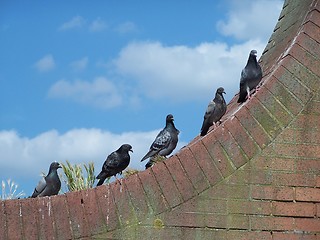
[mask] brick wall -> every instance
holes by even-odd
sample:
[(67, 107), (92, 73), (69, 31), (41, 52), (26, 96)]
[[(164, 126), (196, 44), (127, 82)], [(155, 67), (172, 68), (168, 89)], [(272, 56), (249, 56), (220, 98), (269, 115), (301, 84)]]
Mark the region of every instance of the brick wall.
[(121, 180), (122, 184), (116, 183), (83, 191), (68, 193), (64, 195), (34, 199), (0, 201), (0, 239), (48, 239), (48, 235), (55, 239), (195, 239), (291, 239), (320, 239), (320, 69), (320, 0), (286, 0), (278, 22), (260, 61), (264, 71), (263, 84), (260, 91), (249, 101), (240, 106), (236, 102), (237, 96), (230, 103), (222, 125), (202, 138), (197, 137), (167, 161), (160, 163), (149, 169)]

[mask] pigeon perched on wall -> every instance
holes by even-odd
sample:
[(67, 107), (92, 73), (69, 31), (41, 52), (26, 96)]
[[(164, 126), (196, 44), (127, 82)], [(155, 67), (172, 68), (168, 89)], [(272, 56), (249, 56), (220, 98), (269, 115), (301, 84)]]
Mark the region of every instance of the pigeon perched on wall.
[(224, 88), (221, 87), (216, 90), (215, 98), (209, 102), (208, 106), (205, 113), (203, 123), (201, 129), (201, 136), (205, 136), (207, 133), (210, 127), (221, 119), (224, 114), (225, 114), (227, 107), (223, 94), (225, 94)]
[[(172, 153), (172, 151), (176, 148), (178, 140), (178, 134), (181, 132), (175, 127), (174, 122), (174, 118), (172, 114), (170, 114), (166, 116), (166, 124), (165, 128), (161, 130), (150, 147), (149, 151), (148, 152), (141, 160), (141, 162), (148, 158), (151, 158), (151, 161), (153, 156), (158, 155), (166, 157), (167, 156)], [(146, 167), (147, 168), (152, 166), (152, 162), (147, 162)]]
[(44, 177), (40, 180), (31, 197), (33, 198), (38, 197), (48, 196), (57, 195), (60, 190), (61, 186), (61, 182), (57, 173), (57, 169), (62, 167), (60, 166), (59, 162), (52, 162), (50, 166), (48, 175)]
[(250, 91), (258, 86), (262, 78), (262, 70), (256, 59), (257, 55), (257, 51), (255, 50), (251, 50), (247, 63), (244, 69), (243, 69), (241, 73), (240, 86), (240, 91), (239, 96), (238, 103), (242, 103), (246, 101), (246, 99), (250, 99)]
[(122, 174), (122, 171), (128, 166), (130, 162), (130, 158), (129, 151), (133, 152), (132, 147), (131, 145), (127, 144), (123, 144), (119, 149), (113, 152), (108, 156), (103, 165), (101, 171), (96, 178), (99, 179), (97, 186), (101, 185), (104, 183), (105, 179), (112, 176), (116, 176), (117, 173)]

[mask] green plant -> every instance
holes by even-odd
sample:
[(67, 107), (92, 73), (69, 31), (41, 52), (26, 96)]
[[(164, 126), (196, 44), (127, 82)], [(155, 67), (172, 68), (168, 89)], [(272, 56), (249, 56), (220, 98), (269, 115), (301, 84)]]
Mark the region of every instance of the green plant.
[[(66, 161), (66, 164), (62, 163), (61, 164), (64, 174), (62, 177), (63, 182), (65, 183), (68, 190), (69, 191), (74, 191), (86, 189), (91, 188), (93, 187), (95, 180), (94, 167), (94, 163), (92, 162), (87, 163), (89, 164), (76, 164), (72, 165), (69, 161)], [(83, 173), (83, 167), (85, 170), (86, 174)]]
[(139, 172), (137, 169), (129, 168), (123, 172), (123, 174), (124, 178), (125, 178), (131, 175), (135, 174)]
[[(10, 179), (9, 178), (6, 182), (2, 180), (2, 190), (0, 198), (1, 200), (14, 199), (19, 198), (25, 195), (25, 193), (23, 191), (17, 192), (18, 186), (15, 182)], [(6, 192), (6, 186), (8, 186), (8, 192)]]

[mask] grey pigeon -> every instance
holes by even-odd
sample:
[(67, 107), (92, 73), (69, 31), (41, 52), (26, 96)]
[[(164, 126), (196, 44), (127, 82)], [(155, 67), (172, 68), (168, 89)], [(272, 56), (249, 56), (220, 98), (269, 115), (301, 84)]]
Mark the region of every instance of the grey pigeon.
[(250, 99), (250, 91), (258, 86), (262, 78), (262, 70), (256, 58), (257, 56), (257, 51), (255, 50), (251, 50), (247, 63), (245, 67), (242, 71), (241, 73), (240, 86), (240, 91), (239, 96), (238, 103), (242, 103), (246, 101), (246, 99)]
[(148, 152), (141, 160), (141, 162), (148, 158), (151, 158), (151, 160), (146, 164), (146, 168), (150, 167), (153, 163), (152, 161), (152, 157), (156, 155), (164, 156), (165, 157), (172, 153), (173, 151), (176, 147), (177, 146), (179, 130), (175, 128), (174, 122), (174, 118), (172, 114), (170, 114), (166, 116), (166, 124), (165, 128), (161, 130), (150, 147), (149, 151)]
[(216, 90), (215, 98), (209, 102), (208, 106), (205, 113), (203, 123), (201, 129), (201, 136), (205, 136), (207, 133), (210, 127), (221, 119), (224, 114), (225, 114), (227, 107), (223, 94), (225, 94), (224, 88), (221, 87)]
[(62, 167), (60, 166), (59, 162), (52, 162), (50, 166), (48, 175), (43, 178), (40, 180), (31, 197), (33, 198), (38, 197), (48, 196), (57, 195), (60, 190), (61, 186), (61, 182), (57, 173), (57, 169)]
[(104, 183), (105, 179), (109, 177), (114, 176), (119, 173), (122, 174), (122, 171), (128, 166), (130, 162), (130, 158), (129, 151), (133, 152), (132, 147), (131, 145), (127, 144), (123, 144), (119, 149), (113, 152), (109, 155), (108, 156), (103, 165), (101, 171), (96, 178), (99, 179), (97, 186), (101, 185)]

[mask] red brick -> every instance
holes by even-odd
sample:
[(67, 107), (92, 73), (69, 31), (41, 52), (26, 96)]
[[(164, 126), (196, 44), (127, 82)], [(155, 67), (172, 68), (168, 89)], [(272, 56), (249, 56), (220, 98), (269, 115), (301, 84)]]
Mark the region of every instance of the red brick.
[(69, 210), (67, 204), (66, 195), (60, 195), (52, 197), (51, 198), (51, 203), (53, 211), (53, 218), (54, 218), (57, 237), (57, 239), (63, 240), (64, 239), (71, 239), (73, 238), (72, 233), (72, 229), (70, 223)]
[(269, 110), (273, 115), (282, 125), (283, 126), (287, 126), (293, 118), (293, 117), (284, 105), (280, 104), (278, 100), (272, 94), (268, 89), (263, 86), (261, 88), (261, 93), (258, 94), (257, 97), (260, 101), (265, 107), (265, 108)]
[(312, 102), (311, 100), (305, 107), (302, 113), (302, 114), (307, 115), (315, 115), (319, 116), (320, 114), (320, 102), (315, 100), (314, 98)]
[(312, 203), (291, 202), (274, 202), (276, 201), (272, 202), (272, 214), (275, 216), (284, 216), (303, 217), (314, 217), (316, 213), (315, 212), (315, 205)]
[(320, 146), (316, 145), (298, 144), (297, 144), (277, 143), (273, 144), (273, 150), (278, 156), (291, 158), (290, 157), (310, 158), (316, 158), (319, 156), (320, 150)]
[(237, 118), (231, 118), (230, 121), (226, 122), (225, 126), (231, 133), (234, 138), (245, 153), (249, 160), (250, 159), (254, 156), (254, 155), (258, 153), (259, 149), (258, 147), (251, 137), (244, 128), (241, 124)]
[[(23, 233), (26, 239), (37, 239), (40, 233), (39, 234), (39, 230), (38, 211), (38, 199), (34, 198), (30, 198), (24, 200), (20, 202), (21, 204), (22, 219)], [(5, 236), (3, 233), (1, 236)]]
[(251, 229), (256, 230), (266, 230), (291, 231), (295, 230), (294, 222), (294, 218), (288, 217), (282, 217), (264, 216), (251, 215), (249, 216), (251, 225)]
[(320, 219), (318, 218), (296, 218), (295, 221), (295, 230), (301, 231), (312, 232), (320, 232)]
[[(246, 107), (244, 107), (238, 112), (237, 117), (241, 124), (245, 128), (247, 132), (250, 132), (250, 134), (258, 145), (262, 148), (263, 148), (270, 143), (271, 139), (261, 126), (254, 118)], [(254, 131), (250, 130), (254, 129)]]
[(22, 230), (21, 221), (22, 221), (21, 217), (22, 209), (21, 211), (20, 201), (18, 200), (7, 200), (3, 202), (5, 207), (4, 211), (6, 216), (7, 236), (8, 239), (22, 239)]
[(210, 187), (210, 185), (204, 174), (198, 164), (192, 153), (188, 147), (185, 147), (176, 155), (179, 159), (182, 166), (186, 172), (187, 175), (190, 180), (197, 191), (199, 193)]
[(316, 184), (315, 174), (301, 174), (287, 173), (277, 172), (273, 172), (272, 175), (272, 179), (274, 184), (278, 186), (315, 186)]
[(215, 184), (222, 179), (222, 175), (221, 174), (215, 165), (214, 162), (211, 157), (207, 150), (203, 144), (201, 140), (199, 142), (190, 146), (190, 149), (194, 156), (196, 160), (206, 177), (210, 184), (213, 185)]
[[(44, 239), (46, 238), (50, 239), (54, 239), (55, 233), (55, 222), (53, 214), (53, 209), (51, 201), (51, 197), (42, 197), (37, 199), (38, 201), (38, 206), (39, 210), (38, 215), (38, 219), (40, 227), (39, 236), (40, 239)], [(61, 216), (59, 217), (63, 217), (65, 216)]]
[[(303, 31), (309, 36), (313, 39), (316, 40), (320, 39), (319, 26), (318, 27), (315, 23), (311, 22), (307, 22), (303, 27)], [(315, 16), (315, 14), (311, 14), (314, 16)], [(312, 17), (311, 15), (310, 17)]]
[(0, 236), (3, 236), (4, 238), (8, 238), (7, 235), (7, 226), (6, 222), (5, 207), (4, 202), (6, 201), (0, 201)]
[(156, 179), (159, 184), (163, 194), (169, 204), (172, 208), (178, 205), (183, 202), (182, 196), (180, 194), (170, 174), (170, 173), (163, 162), (161, 162), (152, 167), (151, 169), (154, 174)]
[(70, 215), (69, 214), (70, 217), (71, 225), (74, 238), (79, 238), (82, 236), (89, 236), (90, 232), (89, 226), (87, 221), (85, 217), (82, 194), (81, 191), (75, 191), (77, 192), (72, 192), (66, 193), (67, 202)]
[(249, 184), (247, 183), (256, 184), (271, 184), (272, 182), (272, 180), (270, 172), (267, 169), (266, 171), (262, 170), (249, 169), (247, 170), (239, 170), (228, 179), (228, 183), (231, 184)]
[(185, 201), (191, 198), (197, 194), (196, 190), (193, 186), (191, 182), (186, 175), (183, 169), (179, 160), (176, 156), (172, 156), (169, 160), (164, 162), (172, 177), (184, 201)]
[(245, 215), (235, 214), (228, 214), (227, 219), (227, 225), (228, 229), (241, 229), (248, 230), (250, 229), (249, 216)]
[(297, 172), (302, 172), (318, 174), (319, 176), (320, 172), (320, 161), (318, 160), (310, 160), (302, 159), (304, 160), (298, 159), (296, 161), (296, 168)]
[(311, 54), (306, 51), (300, 46), (298, 44), (294, 44), (293, 48), (291, 49), (290, 54), (292, 56), (309, 69), (315, 74), (319, 76), (320, 76), (320, 71), (318, 67), (319, 65), (319, 61), (312, 56)]
[(293, 94), (302, 102), (305, 103), (310, 99), (310, 90), (302, 84), (299, 78), (284, 67), (282, 65), (278, 70), (274, 76)]
[(320, 203), (317, 203), (316, 206), (316, 215), (319, 219), (320, 215)]
[(212, 214), (212, 213), (216, 214), (227, 214), (227, 200), (225, 199), (211, 199), (202, 197), (200, 198), (195, 198), (188, 201), (180, 205), (176, 210), (174, 211), (187, 213), (188, 212), (194, 212)]
[(207, 190), (202, 196), (209, 199), (228, 199), (226, 198), (235, 199), (248, 199), (249, 197), (249, 193), (250, 187), (247, 185), (235, 185), (223, 184), (219, 184)]
[[(284, 65), (286, 70), (287, 70), (295, 76), (302, 83), (310, 89), (318, 89), (319, 85), (319, 77), (312, 72), (305, 66), (299, 62), (294, 58), (290, 56), (289, 56), (285, 58), (283, 62), (283, 67)], [(304, 96), (303, 98), (299, 99), (304, 103), (305, 103), (309, 100), (308, 96)], [(296, 90), (298, 94), (299, 95), (303, 96), (304, 95), (299, 94), (301, 90), (302, 89), (291, 89), (295, 92)]]
[(116, 204), (118, 211), (119, 216), (121, 225), (124, 226), (130, 224), (132, 224), (137, 221), (136, 218), (134, 209), (130, 201), (130, 197), (128, 192), (123, 183), (125, 181), (122, 179), (116, 181), (109, 185), (112, 192), (112, 195)]
[(206, 138), (203, 138), (202, 141), (209, 153), (215, 164), (219, 170), (221, 172), (222, 176), (226, 177), (233, 173), (235, 169), (231, 164), (224, 150), (220, 144), (216, 139), (213, 141), (207, 141), (210, 139)]
[(268, 169), (270, 170), (285, 171), (289, 171), (293, 172), (295, 169), (295, 159), (284, 158), (270, 157), (259, 157), (254, 159), (249, 163), (251, 163), (251, 167), (255, 169), (264, 170)]
[(287, 89), (284, 85), (279, 82), (280, 81), (273, 76), (272, 76), (269, 81), (265, 84), (264, 83), (264, 87), (268, 88), (268, 89), (280, 103), (286, 107), (286, 109), (294, 115), (297, 115), (302, 109), (304, 105), (300, 102), (296, 96)]
[(310, 188), (304, 187), (306, 188), (301, 187), (297, 187), (296, 190), (296, 197), (295, 197), (297, 201), (317, 202), (320, 202), (320, 188)]
[(317, 239), (316, 235), (312, 234), (304, 233), (305, 232), (299, 233), (281, 232), (272, 232), (272, 239), (275, 240), (317, 240)]
[[(302, 48), (306, 50), (311, 54), (315, 56), (315, 57), (320, 56), (319, 45), (319, 43), (317, 42), (308, 35), (304, 33), (301, 33), (296, 40), (296, 44), (297, 42)], [(304, 25), (304, 31), (308, 30), (308, 28), (313, 29), (314, 29), (313, 26), (315, 26), (311, 23), (307, 23), (309, 24)], [(320, 29), (320, 28), (318, 28), (318, 32)]]
[[(151, 168), (146, 170), (141, 172), (140, 171), (138, 175), (142, 184), (144, 190), (147, 196), (149, 204), (150, 204), (154, 212), (154, 214), (159, 213), (160, 213), (169, 209), (169, 206), (163, 194), (162, 193), (160, 188), (156, 180), (151, 172)], [(170, 161), (165, 161), (168, 162)]]
[[(314, 131), (318, 131), (319, 127), (318, 122), (319, 117), (315, 115), (304, 115), (300, 114), (291, 124), (291, 127), (294, 128), (302, 130), (307, 129), (308, 129), (308, 131), (312, 130)], [(307, 147), (309, 146), (307, 145), (306, 145)]]
[(269, 112), (265, 109), (257, 98), (252, 98), (246, 105), (249, 111), (264, 129), (268, 134), (272, 138), (276, 137), (282, 130), (282, 128), (280, 125)]
[(226, 238), (214, 238), (217, 239), (227, 239), (234, 240), (232, 239), (241, 240), (258, 240), (256, 239), (263, 240), (271, 240), (272, 238), (272, 237), (270, 232), (262, 231), (252, 231), (234, 230), (228, 230), (226, 234)]
[(271, 186), (255, 185), (251, 185), (251, 196), (253, 199), (270, 200), (274, 200), (293, 201), (294, 199), (294, 188), (292, 187), (279, 187)]
[(227, 228), (227, 215), (212, 214), (198, 213), (192, 212), (184, 213), (173, 211), (166, 213), (159, 216), (158, 216), (163, 222), (166, 227), (189, 227), (202, 228), (206, 227), (213, 228)]
[(228, 203), (228, 213), (239, 214), (244, 214), (263, 215), (270, 215), (271, 213), (271, 202), (267, 201), (258, 201), (238, 200), (229, 200)]
[[(248, 160), (247, 156), (241, 148), (228, 130), (224, 128), (221, 128), (217, 130), (217, 132), (218, 140), (229, 158), (235, 167), (239, 167), (245, 164)], [(229, 167), (231, 172), (233, 169), (231, 165)]]
[[(316, 144), (320, 144), (320, 132), (315, 129), (300, 129), (288, 128), (284, 131), (283, 131), (277, 140), (277, 142), (296, 144), (304, 144), (309, 143)], [(320, 105), (319, 108), (320, 110)]]
[(80, 192), (82, 192), (82, 196), (85, 215), (88, 222), (91, 235), (95, 235), (96, 234), (104, 231), (107, 230), (102, 214), (96, 199), (95, 188), (84, 190)]
[(146, 217), (146, 213), (149, 212), (147, 199), (141, 183), (137, 174), (135, 174), (125, 179), (124, 183), (126, 187), (128, 190), (132, 204), (135, 210), (138, 220), (142, 220)]
[(105, 220), (105, 222), (107, 226), (108, 231), (111, 231), (120, 227), (120, 222), (119, 217), (117, 212), (117, 208), (113, 199), (113, 197), (109, 185), (101, 185), (103, 186), (96, 187), (96, 196), (99, 207), (101, 210)]

